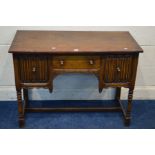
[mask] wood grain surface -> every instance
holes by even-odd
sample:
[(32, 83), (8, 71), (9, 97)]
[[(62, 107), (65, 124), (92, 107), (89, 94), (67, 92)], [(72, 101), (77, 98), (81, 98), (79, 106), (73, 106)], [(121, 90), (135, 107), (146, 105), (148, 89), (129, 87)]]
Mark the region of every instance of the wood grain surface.
[(123, 31), (116, 31), (118, 32), (111, 31), (107, 32), (101, 31), (103, 32), (95, 31), (17, 31), (17, 32), (14, 39), (12, 44), (9, 50), (10, 53), (14, 53), (23, 52), (30, 53), (34, 52), (55, 53), (59, 54), (60, 53), (91, 53), (110, 52), (143, 52), (142, 48), (140, 47), (134, 39), (129, 32)]

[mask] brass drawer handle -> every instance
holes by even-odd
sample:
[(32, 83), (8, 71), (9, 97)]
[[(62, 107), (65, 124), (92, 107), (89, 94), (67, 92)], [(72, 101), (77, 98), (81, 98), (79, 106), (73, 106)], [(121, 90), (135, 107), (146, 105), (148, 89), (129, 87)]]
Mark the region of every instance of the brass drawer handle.
[(121, 71), (119, 67), (117, 67), (117, 71), (120, 72)]
[(32, 72), (36, 72), (36, 67), (33, 67), (32, 70)]
[(93, 62), (95, 61), (91, 60), (89, 61), (90, 65), (93, 65), (95, 63)]
[(64, 61), (62, 60), (60, 60), (60, 64), (63, 65), (64, 65)]

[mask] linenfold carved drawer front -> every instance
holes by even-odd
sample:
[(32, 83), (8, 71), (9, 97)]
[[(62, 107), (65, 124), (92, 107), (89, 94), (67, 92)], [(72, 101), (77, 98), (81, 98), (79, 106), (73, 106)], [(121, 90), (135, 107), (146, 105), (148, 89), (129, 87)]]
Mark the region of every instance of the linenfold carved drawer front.
[(53, 59), (53, 68), (56, 69), (96, 69), (100, 67), (100, 58), (97, 56), (91, 56), (93, 57), (89, 56), (54, 56)]
[(108, 55), (110, 56), (105, 56), (103, 60), (104, 62), (104, 71), (105, 69), (104, 75), (104, 79), (105, 83), (123, 83), (130, 82), (132, 75), (132, 55)]
[(18, 56), (18, 61), (20, 80), (25, 83), (29, 83), (42, 82), (47, 82), (49, 75), (48, 77), (49, 72), (48, 67), (48, 56), (44, 55), (22, 55), (24, 56), (20, 55), (22, 56)]

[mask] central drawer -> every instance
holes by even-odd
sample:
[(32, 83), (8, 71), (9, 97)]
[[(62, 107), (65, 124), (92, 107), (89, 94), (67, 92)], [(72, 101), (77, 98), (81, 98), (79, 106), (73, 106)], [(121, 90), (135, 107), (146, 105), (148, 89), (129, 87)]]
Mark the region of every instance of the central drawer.
[(100, 66), (100, 57), (98, 56), (54, 56), (53, 59), (53, 66), (52, 64), (53, 69), (98, 69)]

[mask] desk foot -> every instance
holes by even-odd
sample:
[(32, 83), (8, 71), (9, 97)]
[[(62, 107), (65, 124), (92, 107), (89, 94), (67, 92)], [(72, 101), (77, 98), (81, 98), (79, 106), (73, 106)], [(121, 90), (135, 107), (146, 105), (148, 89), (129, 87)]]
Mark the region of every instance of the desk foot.
[(127, 127), (129, 127), (131, 123), (131, 119), (125, 119), (124, 121), (124, 125)]
[(24, 128), (25, 124), (25, 121), (23, 117), (21, 118), (19, 118), (19, 126), (20, 128)]

